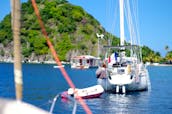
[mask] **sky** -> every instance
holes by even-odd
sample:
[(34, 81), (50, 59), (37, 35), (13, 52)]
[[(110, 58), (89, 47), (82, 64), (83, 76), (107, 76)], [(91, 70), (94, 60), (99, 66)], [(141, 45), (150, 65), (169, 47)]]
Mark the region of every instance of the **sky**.
[[(171, 51), (172, 49), (172, 10), (171, 3), (172, 5), (172, 0), (138, 0), (138, 14), (139, 20), (138, 25), (139, 23), (139, 29), (140, 37), (141, 41), (140, 41), (142, 46), (145, 45), (149, 47), (153, 50), (160, 53), (164, 57), (166, 53), (165, 48), (166, 45), (168, 45)], [(113, 15), (116, 13), (111, 12), (111, 10), (113, 11), (116, 7), (116, 0), (67, 0), (74, 5), (76, 5), (80, 6), (100, 22), (101, 25), (109, 32), (117, 36), (119, 36), (118, 29), (112, 26), (118, 24), (111, 23), (113, 19), (117, 20), (116, 18), (120, 17), (117, 15), (118, 16)], [(0, 7), (0, 21), (2, 21), (5, 15), (9, 14), (10, 10), (10, 0), (1, 0)], [(25, 2), (28, 0), (21, 0), (21, 2)], [(111, 29), (116, 29), (114, 30)]]

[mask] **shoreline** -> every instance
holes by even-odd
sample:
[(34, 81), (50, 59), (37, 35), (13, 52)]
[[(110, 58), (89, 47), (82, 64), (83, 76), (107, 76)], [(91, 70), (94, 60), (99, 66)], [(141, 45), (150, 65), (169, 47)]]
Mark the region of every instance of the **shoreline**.
[[(22, 61), (22, 64), (52, 64), (56, 65), (56, 62), (54, 61), (46, 61), (42, 62), (36, 61), (29, 61), (31, 62), (26, 61), (28, 62)], [(168, 66), (172, 66), (172, 64), (147, 64), (149, 65), (144, 64), (147, 66), (164, 66), (164, 67)], [(9, 63), (13, 64), (13, 61), (0, 61), (0, 63)], [(61, 60), (61, 64), (70, 64), (70, 62), (62, 61)]]
[(153, 65), (155, 64), (151, 64), (146, 66), (165, 66), (163, 67), (168, 66), (172, 66), (172, 64), (159, 64)]
[[(45, 62), (32, 61), (28, 62), (22, 61), (22, 64), (52, 64), (56, 65), (56, 62), (54, 61), (43, 61)], [(9, 63), (13, 64), (13, 61), (0, 61), (0, 63)], [(70, 64), (70, 62), (61, 61), (61, 64)]]

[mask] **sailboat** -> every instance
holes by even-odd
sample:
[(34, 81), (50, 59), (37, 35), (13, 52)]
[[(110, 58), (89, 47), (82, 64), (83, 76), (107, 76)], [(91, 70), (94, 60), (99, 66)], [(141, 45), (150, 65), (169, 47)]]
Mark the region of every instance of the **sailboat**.
[[(120, 20), (120, 45), (118, 46), (103, 46), (108, 50), (114, 51), (110, 56), (105, 58), (106, 66), (106, 78), (101, 79), (99, 78), (98, 77), (97, 83), (103, 86), (104, 90), (107, 91), (111, 91), (117, 93), (126, 93), (132, 91), (139, 91), (148, 90), (148, 88), (150, 84), (148, 71), (142, 61), (141, 51), (140, 47), (136, 42), (135, 36), (133, 35), (134, 31), (134, 30), (131, 25), (133, 25), (130, 8), (131, 4), (129, 4), (129, 0), (119, 0)], [(130, 25), (129, 29), (130, 35), (130, 43), (129, 45), (125, 45), (124, 24), (124, 5), (126, 5), (125, 8), (130, 11), (127, 12), (130, 14), (126, 14), (128, 17)], [(130, 53), (128, 57), (126, 51), (130, 51)], [(126, 4), (124, 3), (125, 1), (126, 3)]]

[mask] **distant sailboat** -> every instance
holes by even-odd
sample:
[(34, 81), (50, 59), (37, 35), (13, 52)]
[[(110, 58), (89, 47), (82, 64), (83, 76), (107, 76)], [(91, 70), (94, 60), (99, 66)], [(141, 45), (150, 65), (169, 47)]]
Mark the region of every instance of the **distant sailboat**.
[[(98, 78), (97, 83), (98, 81), (98, 84), (102, 85), (105, 90), (108, 91), (112, 91), (116, 93), (125, 93), (131, 91), (135, 91), (148, 90), (148, 86), (150, 82), (149, 80), (149, 76), (148, 71), (142, 61), (141, 52), (141, 50), (137, 43), (136, 45), (135, 42), (135, 36), (131, 36), (134, 34), (132, 33), (135, 32), (131, 25), (133, 24), (132, 20), (131, 15), (129, 0), (119, 0), (120, 14), (120, 46), (112, 47), (114, 46), (106, 46), (104, 47), (109, 49), (107, 50), (114, 50), (116, 51), (104, 60), (106, 60), (107, 68), (106, 67), (107, 73), (107, 77), (106, 79), (102, 79)], [(125, 1), (127, 5), (126, 6), (129, 11), (128, 10), (129, 15), (127, 15), (130, 23), (130, 31), (128, 32), (133, 32), (131, 33), (130, 34), (131, 40), (130, 44), (132, 45), (125, 45), (124, 25), (124, 1)], [(126, 53), (127, 50), (131, 51), (130, 52), (130, 56), (127, 56)]]

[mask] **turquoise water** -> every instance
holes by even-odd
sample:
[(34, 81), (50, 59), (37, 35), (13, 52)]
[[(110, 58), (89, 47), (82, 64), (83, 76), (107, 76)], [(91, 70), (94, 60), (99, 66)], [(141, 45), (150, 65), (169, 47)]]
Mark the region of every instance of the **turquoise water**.
[[(148, 68), (151, 82), (151, 90), (142, 92), (135, 92), (124, 95), (120, 94), (116, 94), (104, 93), (100, 98), (92, 99), (85, 100), (87, 104), (93, 113), (94, 114), (98, 113), (99, 114), (117, 114), (121, 113), (134, 114), (153, 114), (158, 113), (162, 114), (167, 113), (167, 114), (172, 113), (172, 67), (149, 66)], [(46, 110), (49, 111), (52, 103), (53, 98), (59, 93), (68, 89), (69, 87), (67, 83), (63, 77), (58, 69), (53, 68), (53, 65), (37, 64), (23, 64), (23, 71), (24, 89), (23, 96), (24, 96), (23, 100), (34, 105)], [(13, 64), (0, 63), (0, 97), (5, 98), (14, 99), (15, 97), (14, 81), (13, 74)], [(70, 69), (70, 66), (65, 66), (66, 71), (74, 83), (78, 88), (82, 88), (94, 85), (96, 84), (95, 71), (97, 69), (79, 70)], [(72, 114), (73, 102), (71, 101), (65, 101), (58, 99), (55, 106), (53, 113), (56, 114), (62, 113), (65, 114)], [(77, 108), (77, 114), (81, 114), (86, 113), (78, 103)]]

